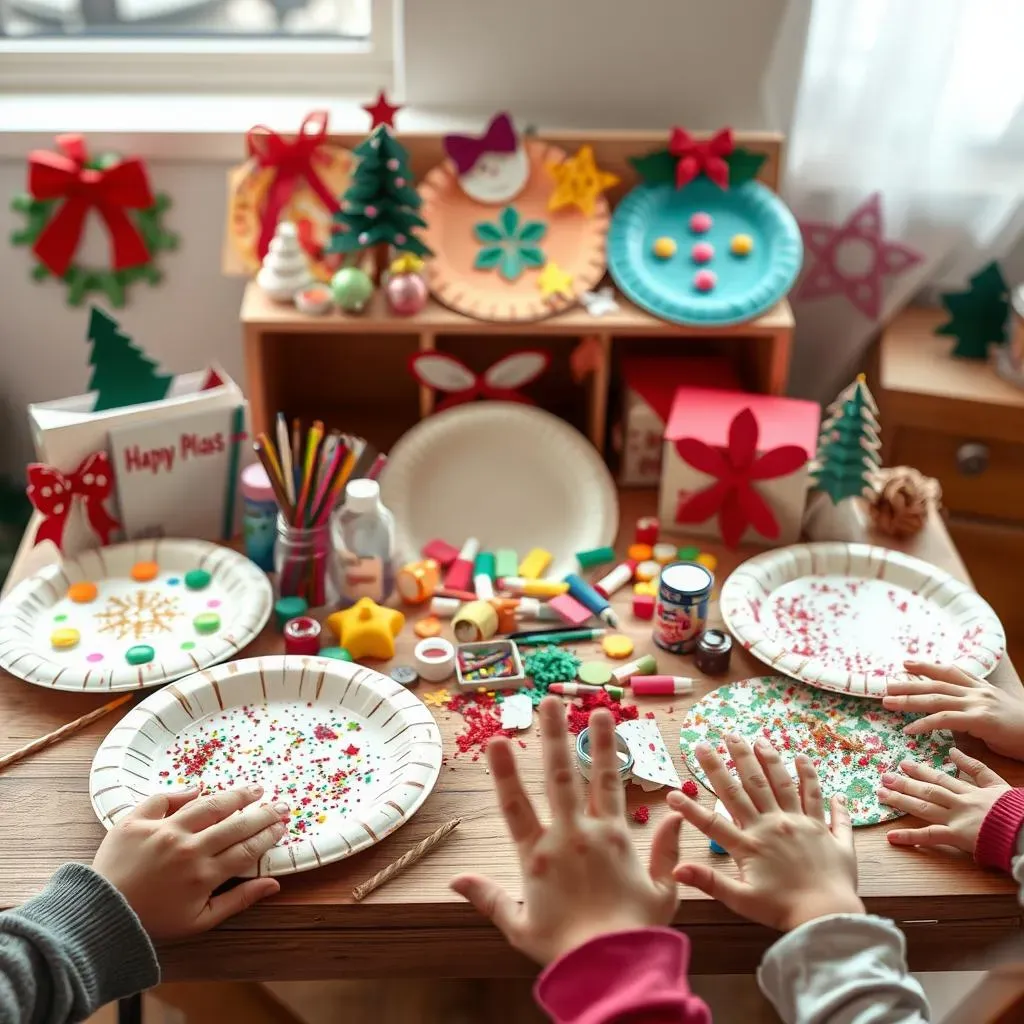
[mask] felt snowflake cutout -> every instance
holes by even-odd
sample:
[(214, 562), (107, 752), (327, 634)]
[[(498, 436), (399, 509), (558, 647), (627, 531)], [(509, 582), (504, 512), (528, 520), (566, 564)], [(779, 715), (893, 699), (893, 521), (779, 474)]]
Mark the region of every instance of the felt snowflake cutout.
[(424, 703), (429, 706), (436, 707), (444, 707), (451, 699), (451, 694), (446, 688), (441, 690), (429, 692), (423, 695)]
[(483, 246), (474, 260), (474, 268), (480, 270), (498, 269), (502, 277), (508, 281), (514, 281), (528, 268), (539, 268), (545, 265), (545, 257), (538, 244), (545, 238), (546, 224), (541, 221), (522, 221), (518, 212), (514, 207), (506, 207), (500, 213), (497, 222), (479, 222), (474, 229), (475, 238)]
[(611, 286), (606, 286), (593, 291), (584, 292), (580, 297), (581, 302), (590, 316), (598, 318), (618, 312), (620, 308), (616, 300), (614, 291)]
[(548, 209), (554, 211), (570, 206), (577, 206), (587, 218), (593, 216), (596, 202), (600, 194), (620, 181), (617, 175), (603, 171), (596, 165), (591, 145), (583, 145), (575, 155), (557, 163), (547, 164), (547, 170), (555, 180), (556, 186), (548, 202)]

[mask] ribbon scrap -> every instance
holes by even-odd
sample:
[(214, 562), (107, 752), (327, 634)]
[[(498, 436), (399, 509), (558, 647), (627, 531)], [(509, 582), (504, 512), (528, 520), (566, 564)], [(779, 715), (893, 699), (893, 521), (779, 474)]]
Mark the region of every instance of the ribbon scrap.
[(34, 255), (55, 275), (62, 278), (71, 265), (81, 240), (86, 216), (90, 210), (96, 210), (110, 234), (113, 270), (122, 270), (148, 263), (152, 257), (143, 238), (126, 213), (129, 209), (144, 210), (154, 205), (145, 165), (139, 158), (130, 158), (103, 169), (90, 168), (83, 138), (79, 135), (61, 135), (56, 138), (59, 153), (42, 150), (31, 151), (28, 158), (28, 189), (34, 201), (64, 200), (57, 212), (40, 233), (33, 247)]
[(68, 477), (56, 468), (39, 463), (30, 464), (27, 469), (28, 481), (27, 495), (34, 508), (44, 517), (37, 530), (34, 545), (50, 539), (61, 550), (64, 529), (75, 498), (81, 499), (89, 524), (100, 540), (101, 545), (109, 544), (111, 533), (121, 525), (105, 508), (104, 503), (113, 489), (113, 474), (107, 452), (101, 451), (88, 455)]
[(734, 144), (731, 129), (725, 128), (717, 132), (711, 139), (704, 141), (697, 140), (682, 128), (674, 127), (670, 136), (669, 151), (677, 159), (675, 185), (678, 190), (702, 173), (724, 190), (729, 186), (729, 166), (724, 158), (733, 152)]

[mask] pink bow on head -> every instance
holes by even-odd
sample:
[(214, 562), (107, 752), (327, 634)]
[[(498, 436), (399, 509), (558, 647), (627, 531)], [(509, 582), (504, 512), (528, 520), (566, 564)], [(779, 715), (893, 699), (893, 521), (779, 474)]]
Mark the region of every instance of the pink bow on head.
[(455, 165), (460, 176), (469, 172), (483, 155), (490, 152), (511, 153), (515, 152), (518, 144), (511, 118), (507, 113), (499, 113), (490, 122), (483, 136), (478, 138), (460, 135), (449, 135), (444, 137), (443, 146), (446, 153)]
[(668, 144), (670, 153), (679, 159), (676, 166), (676, 189), (681, 188), (702, 172), (723, 190), (729, 187), (729, 167), (724, 157), (732, 153), (734, 146), (731, 128), (722, 129), (707, 141), (698, 141), (682, 128), (674, 127)]

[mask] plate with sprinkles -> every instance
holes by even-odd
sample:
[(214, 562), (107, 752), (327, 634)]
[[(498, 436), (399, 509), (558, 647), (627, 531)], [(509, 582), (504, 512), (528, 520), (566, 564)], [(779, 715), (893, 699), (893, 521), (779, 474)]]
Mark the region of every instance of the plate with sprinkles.
[(1005, 632), (993, 609), (970, 587), (927, 562), (899, 552), (867, 544), (819, 543), (796, 545), (766, 552), (739, 565), (722, 586), (720, 605), (726, 624), (746, 649), (775, 670), (821, 688), (860, 697), (882, 698), (888, 679), (906, 679), (905, 660), (952, 664), (980, 678), (991, 673), (1005, 652)]
[(30, 683), (61, 690), (122, 691), (159, 685), (233, 657), (257, 636), (269, 618), (274, 598), (267, 576), (241, 553), (209, 542), (180, 539), (148, 539), (89, 550), (44, 569), (18, 584), (0, 604), (0, 668)]
[(884, 772), (896, 770), (901, 760), (914, 760), (952, 775), (956, 769), (947, 758), (954, 739), (948, 730), (913, 737), (903, 736), (902, 727), (917, 716), (903, 715), (855, 698), (816, 691), (786, 678), (765, 676), (728, 684), (711, 692), (688, 709), (680, 731), (681, 752), (694, 776), (706, 787), (708, 782), (693, 752), (697, 742), (709, 742), (732, 769), (724, 738), (734, 731), (751, 743), (761, 737), (769, 739), (795, 777), (795, 757), (802, 752), (809, 757), (817, 770), (826, 802), (836, 793), (845, 793), (854, 826), (875, 824), (902, 816), (902, 812), (881, 804), (876, 796)]
[(312, 869), (347, 857), (374, 844), (406, 822), (422, 804), (438, 779), (442, 755), (440, 732), (427, 707), (404, 686), (379, 673), (355, 664), (317, 657), (275, 656), (236, 661), (192, 675), (148, 696), (113, 728), (99, 748), (90, 771), (90, 798), (95, 812), (108, 830), (141, 801), (154, 793), (198, 785), (205, 794), (256, 782), (265, 788), (264, 802), (284, 801), (291, 808), (288, 832), (261, 860), (253, 874), (280, 875)]

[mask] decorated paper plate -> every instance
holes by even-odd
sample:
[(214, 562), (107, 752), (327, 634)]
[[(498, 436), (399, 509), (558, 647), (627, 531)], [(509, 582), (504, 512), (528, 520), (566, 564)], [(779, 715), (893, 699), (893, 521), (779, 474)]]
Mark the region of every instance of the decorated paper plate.
[(535, 547), (550, 551), (555, 559), (545, 575), (556, 579), (576, 570), (575, 552), (614, 543), (618, 522), (617, 495), (611, 476), (596, 450), (578, 431), (547, 412), (515, 403), (488, 401), (464, 405), (430, 416), (406, 433), (392, 450), (382, 478), (382, 499), (395, 515), (399, 557), (418, 558), (424, 544), (439, 537), (458, 547), (469, 537), (478, 538), (484, 551), (510, 547), (521, 556)]
[(258, 635), (272, 612), (272, 590), (266, 575), (240, 553), (209, 542), (180, 539), (151, 539), (92, 549), (44, 569), (18, 584), (0, 604), (0, 668), (31, 683), (62, 690), (117, 691), (158, 685), (233, 657)]
[(747, 561), (734, 571), (721, 589), (720, 606), (725, 622), (744, 647), (775, 670), (827, 690), (878, 698), (884, 695), (888, 679), (907, 679), (902, 663), (909, 659), (955, 665), (976, 676), (988, 676), (1005, 652), (1005, 631), (993, 610), (974, 590), (937, 567), (909, 555), (865, 544), (815, 543), (770, 550)]
[(764, 736), (776, 747), (787, 766), (792, 766), (797, 754), (807, 754), (816, 768), (826, 802), (836, 793), (846, 794), (853, 825), (869, 825), (899, 817), (903, 813), (879, 803), (876, 794), (883, 772), (894, 770), (902, 759), (915, 760), (953, 775), (956, 769), (947, 759), (953, 741), (952, 734), (943, 730), (916, 737), (903, 736), (902, 727), (915, 716), (904, 716), (852, 698), (818, 692), (792, 680), (773, 675), (727, 684), (712, 692), (689, 708), (680, 730), (681, 750), (688, 767), (704, 786), (709, 784), (693, 752), (696, 744), (706, 740), (728, 761), (725, 736), (734, 731), (750, 742)]
[[(533, 138), (521, 142), (523, 181), (513, 181), (494, 195), (503, 196), (519, 187), (511, 198), (484, 202), (476, 198), (489, 195), (462, 181), (454, 164), (448, 161), (429, 172), (419, 187), (424, 202), (420, 212), (429, 225), (419, 236), (435, 253), (426, 265), (427, 279), (433, 293), (447, 306), (470, 317), (491, 321), (534, 321), (575, 306), (583, 293), (591, 291), (605, 274), (605, 240), (609, 219), (608, 201), (599, 194), (588, 217), (578, 206), (565, 206), (553, 211), (548, 208), (557, 183), (548, 168), (566, 161), (566, 152)], [(512, 176), (518, 166), (516, 154), (512, 154), (495, 170)]]
[(669, 321), (706, 326), (720, 326), (746, 321), (768, 310), (787, 294), (799, 274), (803, 253), (801, 235), (793, 214), (770, 189), (753, 180), (725, 191), (702, 176), (678, 190), (671, 184), (641, 184), (628, 193), (615, 210), (608, 233), (608, 266), (614, 280), (627, 297), (656, 316)]
[(377, 842), (406, 822), (419, 808), (437, 781), (442, 755), (440, 732), (425, 705), (404, 687), (381, 674), (355, 664), (315, 657), (278, 656), (241, 660), (195, 674), (147, 697), (110, 732), (97, 751), (90, 773), (90, 796), (94, 810), (108, 830), (150, 794), (192, 785), (208, 793), (245, 784), (262, 784), (265, 802), (285, 801), (292, 809), (289, 831), (261, 860), (254, 874), (278, 875), (311, 869), (347, 857)]

